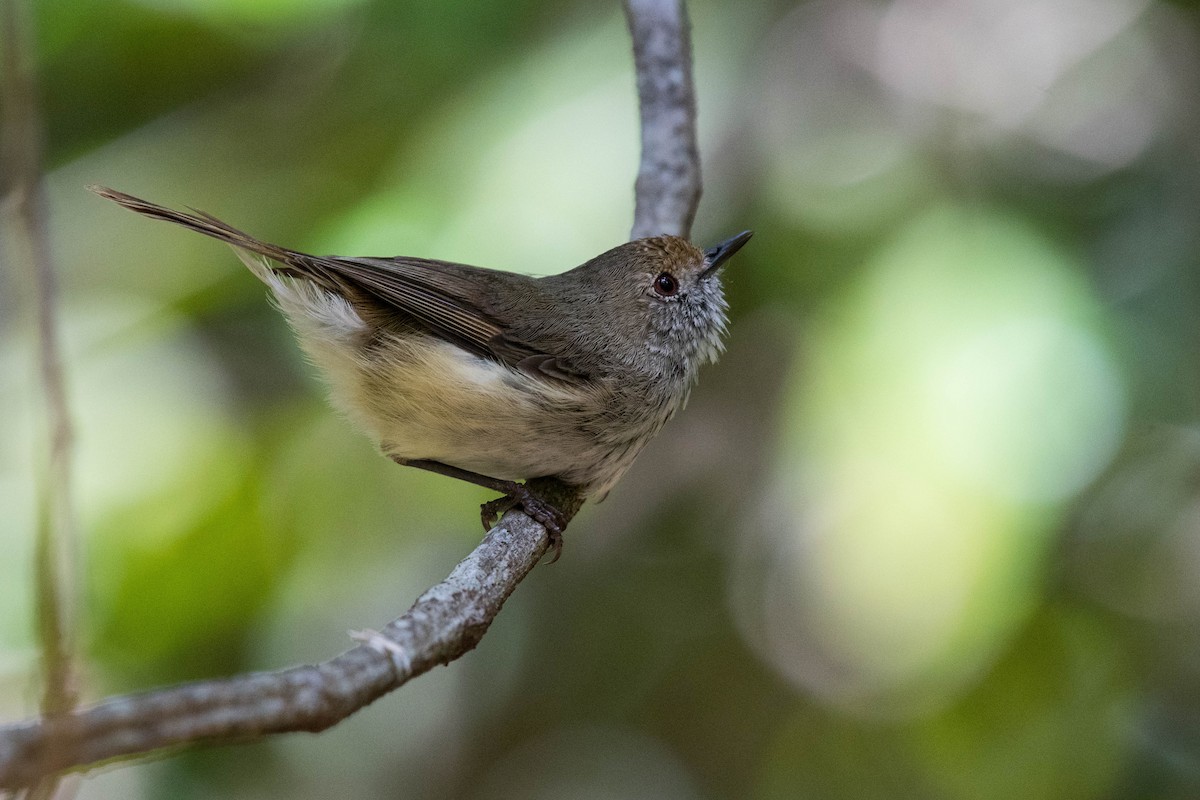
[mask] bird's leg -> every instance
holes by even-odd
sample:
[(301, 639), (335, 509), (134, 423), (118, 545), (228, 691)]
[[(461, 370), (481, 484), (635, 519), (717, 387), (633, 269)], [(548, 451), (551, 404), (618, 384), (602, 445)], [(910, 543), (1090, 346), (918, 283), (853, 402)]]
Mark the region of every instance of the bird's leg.
[(554, 555), (548, 563), (554, 563), (561, 555), (563, 544), (562, 532), (565, 527), (565, 522), (561, 513), (556, 507), (539, 497), (522, 484), (514, 483), (514, 492), (495, 499), (481, 505), (481, 518), (485, 530), (489, 530), (498, 518), (512, 508), (519, 505), (527, 514), (545, 527), (548, 535), (549, 545)]
[(504, 496), (481, 505), (481, 520), (485, 530), (489, 530), (501, 514), (516, 506), (522, 507), (524, 511), (546, 529), (554, 555), (550, 563), (554, 563), (560, 557), (563, 543), (562, 534), (566, 524), (563, 514), (550, 503), (534, 494), (523, 484), (513, 481), (495, 478), (455, 467), (434, 460), (407, 460), (392, 456), (393, 460), (400, 464), (425, 470), (467, 482), (502, 493)]

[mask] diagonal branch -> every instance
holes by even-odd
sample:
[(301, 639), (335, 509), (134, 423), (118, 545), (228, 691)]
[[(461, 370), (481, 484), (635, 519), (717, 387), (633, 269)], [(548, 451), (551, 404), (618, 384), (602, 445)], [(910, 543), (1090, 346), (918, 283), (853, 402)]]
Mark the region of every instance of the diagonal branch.
[[(523, 514), (511, 511), (444, 580), (423, 593), (406, 613), (377, 632), (354, 635), (364, 643), (323, 663), (190, 684), (111, 699), (76, 713), (0, 728), (0, 790), (17, 788), (50, 773), (186, 743), (242, 740), (268, 733), (323, 730), (435, 666), (451, 662), (476, 646), (507, 598), (548, 549), (546, 530)], [(582, 501), (543, 485), (537, 491), (556, 503), (569, 517), (576, 513)]]
[[(379, 631), (355, 635), (365, 643), (321, 664), (194, 683), (111, 699), (79, 711), (0, 727), (0, 791), (26, 786), (47, 775), (192, 742), (236, 741), (271, 733), (323, 730), (435, 666), (459, 658), (478, 643), (515, 587), (535, 566), (550, 545), (545, 529), (522, 513), (510, 512), (445, 580), (425, 592), (406, 613)], [(694, 216), (700, 189), (688, 24), (682, 0), (627, 0), (626, 11), (633, 38), (643, 130), (643, 154), (637, 182), (633, 238), (667, 232), (686, 236)], [(578, 511), (583, 499), (555, 480), (538, 479), (530, 487), (563, 511), (568, 520)]]

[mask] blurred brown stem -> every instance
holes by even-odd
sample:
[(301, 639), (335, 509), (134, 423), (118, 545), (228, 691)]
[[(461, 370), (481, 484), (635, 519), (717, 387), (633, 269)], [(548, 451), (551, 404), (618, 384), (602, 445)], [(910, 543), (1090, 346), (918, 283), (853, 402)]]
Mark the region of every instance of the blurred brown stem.
[[(37, 357), (47, 435), (45, 458), (38, 471), (38, 518), (35, 554), (37, 628), (42, 658), (43, 687), (40, 712), (49, 720), (71, 712), (77, 704), (77, 686), (72, 663), (75, 637), (74, 566), (76, 548), (71, 490), (72, 426), (66, 398), (57, 321), (57, 284), (47, 236), (45, 206), (41, 178), (41, 127), (28, 7), (18, 0), (0, 0), (0, 50), (3, 54), (3, 67), (0, 71), (0, 100), (5, 108), (0, 136), (0, 187), (5, 230), (3, 254), (12, 275), (29, 274), (36, 322)], [(30, 797), (54, 796), (57, 784), (52, 777), (31, 790)]]
[[(515, 510), (506, 515), (446, 579), (424, 593), (405, 614), (378, 631), (355, 636), (365, 643), (321, 664), (194, 683), (111, 699), (70, 714), (50, 714), (28, 722), (0, 727), (0, 790), (30, 785), (47, 775), (187, 743), (243, 740), (269, 733), (324, 730), (438, 664), (446, 664), (471, 650), (483, 636), (509, 595), (544, 555), (549, 543), (545, 528)], [(688, 234), (700, 195), (700, 175), (695, 133), (695, 106), (687, 15), (682, 0), (627, 0), (625, 7), (633, 42), (641, 115), (643, 151), (635, 189), (636, 205), (633, 238), (660, 233)], [(583, 500), (556, 481), (538, 481), (534, 488), (572, 518)]]

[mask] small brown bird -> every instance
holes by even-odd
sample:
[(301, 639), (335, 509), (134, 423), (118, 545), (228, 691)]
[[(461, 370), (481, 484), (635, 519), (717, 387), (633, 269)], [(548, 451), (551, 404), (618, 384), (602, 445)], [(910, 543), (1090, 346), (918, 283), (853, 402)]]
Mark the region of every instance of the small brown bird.
[(335, 405), (362, 428), (392, 460), (492, 488), (505, 496), (481, 507), (485, 529), (502, 509), (517, 504), (548, 529), (558, 557), (564, 520), (560, 512), (516, 480), (552, 476), (578, 489), (586, 497), (604, 498), (642, 449), (685, 402), (701, 365), (718, 357), (727, 320), (719, 268), (752, 237), (748, 230), (704, 252), (678, 236), (657, 236), (620, 245), (565, 273), (541, 278), (426, 259), (314, 256), (262, 242), (203, 212), (181, 213), (108, 188), (90, 187), (96, 193), (140, 214), (175, 223), (230, 244), (247, 267), (269, 288), (309, 357), (325, 373)]

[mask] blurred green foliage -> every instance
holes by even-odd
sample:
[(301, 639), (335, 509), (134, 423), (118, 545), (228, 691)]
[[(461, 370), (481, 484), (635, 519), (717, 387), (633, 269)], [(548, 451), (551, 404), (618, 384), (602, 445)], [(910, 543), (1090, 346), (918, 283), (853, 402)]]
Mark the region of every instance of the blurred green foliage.
[[(750, 226), (757, 235), (727, 272), (733, 319), (728, 352), (605, 504), (585, 509), (568, 532), (564, 560), (529, 577), (474, 654), (420, 679), (329, 732), (176, 756), (88, 777), (81, 797), (702, 798), (1189, 798), (1200, 796), (1200, 335), (1200, 157), (1200, 34), (1195, 3), (1148, 0), (831, 0), (742, 3), (692, 2), (706, 192), (694, 235), (703, 244)], [(636, 102), (626, 33), (617, 4), (366, 0), (46, 0), (35, 5), (53, 243), (61, 274), (87, 580), (83, 587), (88, 696), (324, 658), (350, 645), (345, 630), (383, 625), (477, 542), (476, 506), (486, 493), (388, 463), (330, 409), (261, 286), (218, 244), (122, 212), (82, 191), (91, 182), (214, 213), (258, 235), (310, 252), (413, 254), (545, 274), (568, 268), (625, 238), (637, 156)], [(37, 655), (32, 632), (33, 453), (40, 440), (25, 279), (7, 270), (0, 285), (0, 714), (12, 720), (35, 712)]]

